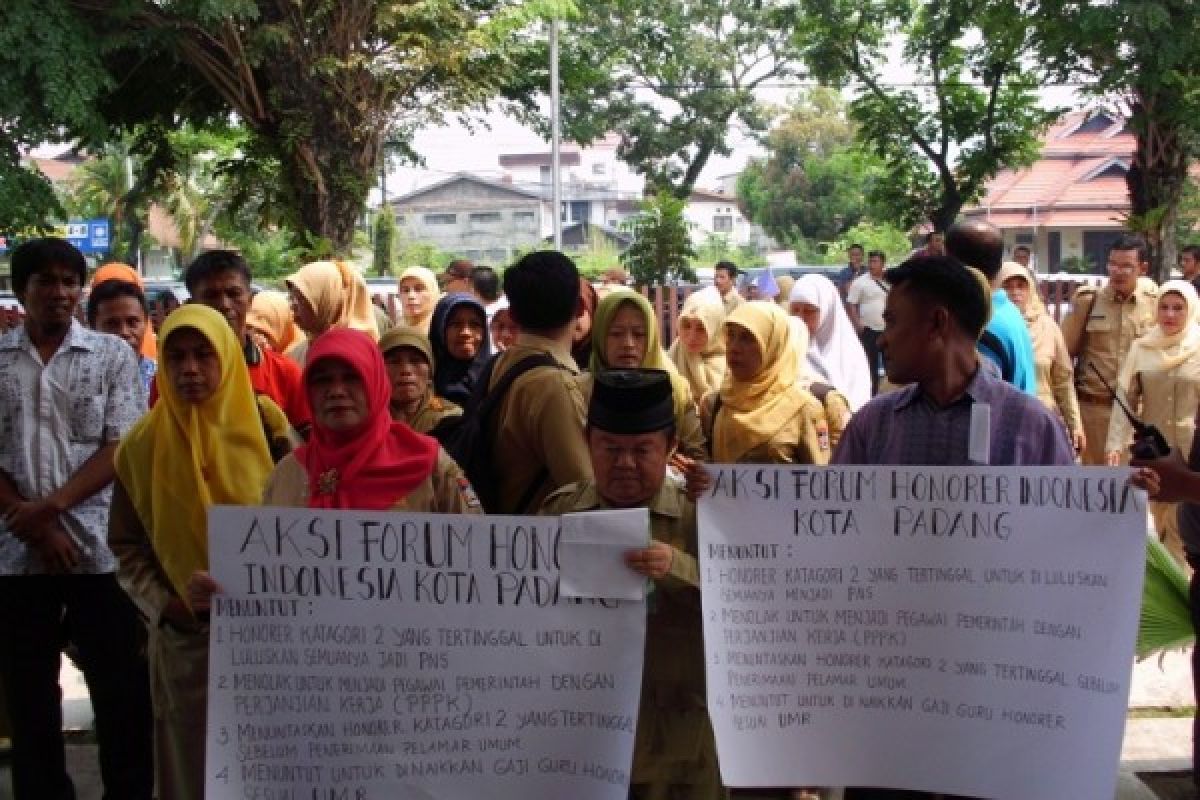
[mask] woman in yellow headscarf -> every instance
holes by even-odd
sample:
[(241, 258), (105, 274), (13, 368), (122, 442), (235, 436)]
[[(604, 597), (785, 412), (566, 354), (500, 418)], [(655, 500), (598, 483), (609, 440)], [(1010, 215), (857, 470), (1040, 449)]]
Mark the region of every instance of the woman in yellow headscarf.
[[(1200, 326), (1197, 322), (1200, 301), (1191, 283), (1184, 280), (1168, 280), (1158, 290), (1157, 325), (1133, 343), (1121, 367), (1117, 388), (1130, 408), (1145, 422), (1158, 428), (1172, 448), (1184, 453), (1190, 452), (1195, 432), (1196, 409), (1200, 404)], [(1187, 568), (1176, 516), (1177, 504), (1151, 501), (1150, 508), (1160, 539), (1173, 556)], [(1132, 427), (1125, 415), (1114, 403), (1106, 445), (1108, 464), (1116, 466), (1123, 462), (1133, 437)]]
[(670, 359), (681, 375), (687, 380), (693, 396), (697, 400), (720, 387), (725, 371), (725, 348), (723, 326), (725, 311), (720, 300), (705, 292), (693, 292), (684, 303), (678, 322), (678, 335), (668, 352)]
[(1047, 408), (1058, 413), (1063, 420), (1077, 452), (1083, 452), (1086, 442), (1074, 381), (1074, 366), (1060, 327), (1047, 312), (1039, 291), (1035, 277), (1029, 269), (1016, 262), (1005, 262), (997, 278), (999, 285), (1004, 288), (1010, 300), (1021, 312), (1026, 322), (1032, 342), (1037, 379), (1037, 396)]
[(223, 316), (205, 305), (187, 304), (168, 316), (161, 329), (160, 400), (121, 442), (116, 455), (116, 473), (109, 525), (109, 542), (119, 561), (119, 579), (146, 620), (154, 717), (155, 769), (159, 800), (199, 800), (203, 797), (208, 640), (207, 615), (193, 613), (188, 591), (198, 572), (207, 569), (207, 512), (210, 505), (257, 505), (273, 465), (270, 442), (287, 436), (287, 418), (268, 398), (255, 398), (240, 344)]
[(306, 341), (305, 335), (295, 323), (288, 293), (271, 290), (263, 290), (254, 295), (246, 322), (247, 326), (264, 337), (272, 350), (283, 355), (288, 355)]
[(774, 303), (749, 303), (738, 307), (725, 320), (727, 371), (720, 390), (709, 395), (702, 405), (706, 430), (710, 431), (712, 460), (718, 463), (827, 464), (831, 453), (825, 415), (820, 403), (798, 383), (798, 355), (794, 347), (787, 314)]
[(658, 319), (646, 298), (636, 291), (622, 287), (609, 292), (599, 303), (594, 313), (592, 329), (592, 352), (589, 372), (580, 375), (580, 385), (586, 402), (590, 400), (593, 383), (592, 373), (605, 369), (651, 368), (667, 371), (671, 379), (679, 452), (689, 459), (703, 459), (706, 453), (704, 437), (690, 385), (675, 369), (660, 344)]
[(435, 307), (441, 296), (437, 276), (429, 269), (419, 266), (410, 266), (401, 273), (398, 282), (402, 315), (404, 324), (428, 336), (430, 324)]
[[(363, 278), (358, 272), (342, 261), (321, 261), (308, 264), (286, 279), (295, 322), (308, 336), (311, 342), (327, 330), (338, 328), (348, 328), (362, 331), (378, 341), (379, 333), (368, 288)], [(307, 343), (294, 347), (292, 357), (303, 364), (307, 347)]]

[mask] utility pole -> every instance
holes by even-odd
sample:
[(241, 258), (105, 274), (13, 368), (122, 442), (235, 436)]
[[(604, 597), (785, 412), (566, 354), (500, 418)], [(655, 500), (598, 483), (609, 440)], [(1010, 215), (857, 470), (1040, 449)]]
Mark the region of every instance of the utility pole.
[(562, 194), (560, 164), (560, 141), (561, 137), (559, 111), (559, 22), (556, 18), (551, 20), (549, 32), (550, 66), (551, 129), (552, 191), (553, 219), (553, 238), (555, 249), (562, 250)]

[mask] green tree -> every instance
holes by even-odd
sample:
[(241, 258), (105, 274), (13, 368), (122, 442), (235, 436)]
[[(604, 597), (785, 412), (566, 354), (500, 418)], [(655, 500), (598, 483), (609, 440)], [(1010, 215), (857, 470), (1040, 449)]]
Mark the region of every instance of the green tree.
[(373, 261), (372, 268), (376, 275), (383, 276), (392, 275), (394, 262), (393, 256), (397, 233), (397, 228), (395, 214), (390, 206), (383, 206), (375, 212), (373, 223)]
[(776, 240), (795, 245), (802, 239), (827, 243), (864, 218), (868, 210), (866, 195), (881, 171), (878, 160), (855, 144), (855, 125), (846, 117), (844, 103), (838, 93), (829, 89), (817, 89), (799, 96), (787, 115), (768, 135), (766, 158), (751, 161), (738, 178), (738, 200), (750, 218)]
[[(485, 103), (505, 89), (522, 56), (539, 48), (528, 32), (531, 24), (562, 5), (554, 0), (475, 0), (466, 4), (449, 0), (320, 0), (298, 3), (281, 0), (212, 0), (168, 4), (153, 0), (7, 0), (0, 8), (0, 84), (22, 88), (4, 95), (0, 115), (17, 145), (67, 140), (94, 146), (141, 125), (143, 151), (168, 154), (167, 135), (184, 121), (202, 124), (236, 115), (255, 141), (245, 154), (275, 161), (291, 224), (317, 248), (321, 239), (340, 252), (348, 249), (386, 139), (404, 139), (415, 127)], [(152, 158), (151, 166), (170, 167)]]
[(624, 222), (621, 227), (633, 236), (633, 243), (621, 256), (621, 263), (631, 275), (637, 285), (656, 285), (665, 283), (673, 279), (695, 281), (696, 276), (690, 262), (695, 256), (688, 223), (684, 217), (685, 202), (663, 189), (654, 196), (641, 202), (639, 213)]
[[(872, 185), (872, 202), (888, 213), (888, 221), (905, 228), (927, 221), (940, 230), (952, 223), (962, 207), (980, 197), (987, 181), (1003, 168), (1030, 164), (1038, 154), (1039, 135), (1055, 114), (1038, 108), (1036, 93), (1045, 76), (1032, 58), (1032, 28), (1018, 4), (995, 0), (797, 0), (796, 39), (816, 77), (838, 85), (854, 84), (858, 91), (849, 108), (861, 141), (885, 162), (884, 178)], [(888, 50), (900, 36), (904, 39), (903, 60), (916, 72), (920, 86), (889, 85), (883, 72), (896, 55)]]
[(751, 268), (767, 265), (767, 259), (759, 250), (751, 245), (734, 245), (726, 235), (710, 233), (696, 251), (692, 261), (692, 266), (703, 266), (710, 267), (718, 261), (727, 260), (731, 261), (743, 268)]
[(844, 264), (846, 260), (846, 253), (851, 245), (856, 244), (861, 245), (865, 251), (880, 251), (886, 254), (888, 265), (895, 265), (905, 259), (912, 250), (912, 243), (905, 232), (888, 224), (880, 224), (864, 221), (846, 230), (828, 247), (823, 262), (831, 264)]
[(1126, 179), (1131, 206), (1129, 226), (1146, 235), (1151, 245), (1153, 273), (1157, 280), (1165, 279), (1177, 261), (1177, 219), (1186, 189), (1189, 165), (1200, 153), (1200, 51), (1195, 44), (1200, 35), (1200, 7), (1192, 0), (1115, 0), (1105, 3), (1081, 3), (1070, 0), (1029, 0), (1030, 18), (1040, 20), (1037, 29), (1042, 56), (1053, 65), (1060, 76), (1084, 80), (1092, 97), (1113, 100), (1126, 111), (1137, 143)]
[(686, 199), (711, 156), (730, 154), (730, 130), (764, 131), (767, 123), (753, 92), (760, 84), (795, 74), (797, 66), (791, 54), (782, 15), (770, 4), (738, 2), (734, 0), (694, 0), (685, 4), (647, 0), (602, 0), (580, 5), (580, 12), (564, 29), (562, 49), (562, 115), (564, 131), (573, 140), (586, 144), (614, 131), (620, 137), (618, 156), (646, 178), (650, 185)]

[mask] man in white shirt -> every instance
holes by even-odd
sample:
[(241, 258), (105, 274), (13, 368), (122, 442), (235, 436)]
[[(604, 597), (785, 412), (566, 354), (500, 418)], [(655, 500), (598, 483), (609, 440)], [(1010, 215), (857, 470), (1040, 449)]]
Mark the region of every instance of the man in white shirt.
[(881, 362), (881, 356), (877, 342), (884, 327), (883, 315), (889, 288), (883, 276), (886, 260), (884, 252), (875, 250), (868, 253), (868, 270), (852, 282), (847, 294), (847, 312), (859, 335), (870, 366), (872, 393), (877, 393)]
[(94, 708), (105, 797), (147, 800), (152, 796), (151, 714), (148, 682), (135, 608), (116, 581), (116, 561), (106, 542), (116, 444), (140, 416), (147, 403), (133, 350), (118, 337), (86, 329), (74, 317), (87, 271), (83, 255), (63, 239), (32, 239), (14, 250), (11, 262), (14, 290), (26, 313), (24, 324), (0, 336), (0, 689), (5, 695), (12, 728), (13, 787), (15, 800), (70, 800), (76, 796), (65, 766), (59, 684), (60, 652), (65, 640), (75, 644)]

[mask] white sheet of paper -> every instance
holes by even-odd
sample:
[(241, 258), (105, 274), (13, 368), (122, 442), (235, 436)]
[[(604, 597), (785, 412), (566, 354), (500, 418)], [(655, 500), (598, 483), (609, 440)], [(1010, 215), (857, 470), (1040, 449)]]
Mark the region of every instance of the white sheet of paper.
[(968, 458), (975, 465), (986, 466), (990, 464), (990, 444), (991, 424), (990, 405), (985, 403), (974, 403), (971, 409)]
[(560, 544), (560, 594), (570, 597), (642, 601), (645, 597), (646, 579), (625, 565), (624, 556), (628, 550), (646, 547), (650, 543), (648, 509), (640, 508), (575, 513), (563, 515)]

